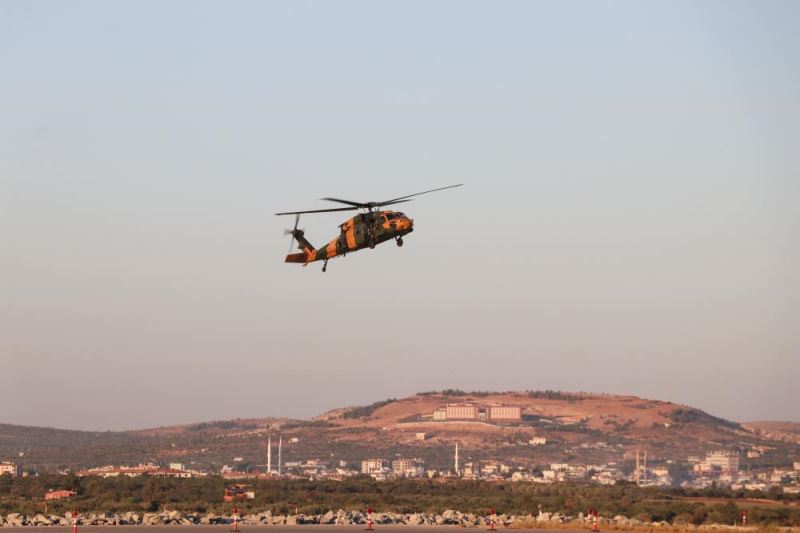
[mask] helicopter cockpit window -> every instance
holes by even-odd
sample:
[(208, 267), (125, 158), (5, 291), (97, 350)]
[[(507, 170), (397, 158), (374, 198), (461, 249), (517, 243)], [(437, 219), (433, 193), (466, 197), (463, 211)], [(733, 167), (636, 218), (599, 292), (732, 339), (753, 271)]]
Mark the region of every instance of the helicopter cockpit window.
[(396, 217), (395, 213), (387, 213), (386, 215), (386, 219), (389, 220), (394, 220)]

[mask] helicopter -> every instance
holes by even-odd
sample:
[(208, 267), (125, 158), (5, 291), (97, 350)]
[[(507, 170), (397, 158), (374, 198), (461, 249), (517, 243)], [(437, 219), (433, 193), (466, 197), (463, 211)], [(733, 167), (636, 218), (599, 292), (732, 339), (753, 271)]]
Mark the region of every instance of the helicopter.
[[(301, 263), (305, 266), (312, 262), (323, 261), (322, 272), (326, 272), (329, 259), (366, 248), (374, 249), (376, 245), (394, 239), (398, 247), (404, 245), (403, 237), (413, 231), (413, 220), (403, 213), (398, 211), (380, 209), (387, 206), (411, 201), (412, 197), (433, 192), (462, 186), (464, 184), (455, 184), (378, 202), (357, 202), (335, 198), (322, 198), (322, 200), (344, 204), (348, 207), (274, 213), (279, 216), (286, 215), (295, 215), (294, 229), (285, 230), (285, 234), (292, 236), (288, 254), (284, 261), (288, 263)], [(365, 210), (339, 225), (340, 235), (323, 247), (316, 249), (305, 237), (304, 230), (298, 228), (300, 214), (331, 212), (350, 211)], [(291, 253), (296, 240), (300, 253)]]

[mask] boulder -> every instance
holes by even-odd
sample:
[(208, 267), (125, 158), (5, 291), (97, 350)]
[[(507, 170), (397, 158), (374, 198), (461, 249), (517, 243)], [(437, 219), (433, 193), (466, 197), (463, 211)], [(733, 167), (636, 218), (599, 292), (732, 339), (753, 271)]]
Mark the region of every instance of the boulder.
[(27, 525), (28, 521), (26, 516), (22, 514), (18, 513), (9, 513), (6, 518), (8, 525), (12, 527), (17, 527)]
[(52, 525), (52, 521), (46, 516), (42, 514), (36, 514), (29, 520), (29, 525), (38, 526), (48, 526)]
[(161, 525), (162, 523), (161, 517), (156, 513), (143, 513), (141, 524), (146, 525)]
[(412, 525), (420, 525), (424, 523), (424, 518), (420, 515), (416, 513), (409, 515), (407, 519), (407, 524)]

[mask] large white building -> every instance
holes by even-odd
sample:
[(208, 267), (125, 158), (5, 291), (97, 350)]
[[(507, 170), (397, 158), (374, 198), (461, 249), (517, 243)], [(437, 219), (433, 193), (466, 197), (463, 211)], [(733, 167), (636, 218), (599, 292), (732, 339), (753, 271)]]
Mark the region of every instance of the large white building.
[(489, 420), (512, 420), (517, 421), (521, 420), (521, 407), (515, 406), (492, 405), (488, 407), (488, 416)]
[(519, 421), (522, 417), (522, 408), (518, 406), (496, 405), (480, 406), (469, 403), (453, 403), (437, 409), (433, 412), (433, 421), (465, 421), (469, 420), (486, 421)]
[(445, 408), (445, 416), (447, 420), (474, 420), (478, 419), (478, 407), (470, 404), (448, 404)]

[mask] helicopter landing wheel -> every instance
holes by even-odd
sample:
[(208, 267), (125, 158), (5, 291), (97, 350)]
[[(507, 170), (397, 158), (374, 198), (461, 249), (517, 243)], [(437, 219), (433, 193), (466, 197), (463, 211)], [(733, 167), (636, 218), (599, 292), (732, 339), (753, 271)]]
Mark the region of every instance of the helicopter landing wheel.
[(322, 267), (322, 271), (323, 273), (326, 272), (327, 266), (327, 260), (325, 260), (323, 265)]
[(402, 237), (399, 237), (396, 241), (396, 243), (398, 247), (402, 247), (404, 243)]
[(374, 240), (372, 239), (370, 239), (368, 243), (368, 245), (370, 249), (374, 249), (376, 245)]

